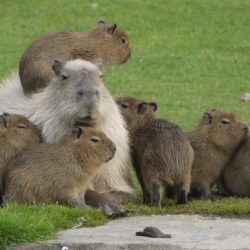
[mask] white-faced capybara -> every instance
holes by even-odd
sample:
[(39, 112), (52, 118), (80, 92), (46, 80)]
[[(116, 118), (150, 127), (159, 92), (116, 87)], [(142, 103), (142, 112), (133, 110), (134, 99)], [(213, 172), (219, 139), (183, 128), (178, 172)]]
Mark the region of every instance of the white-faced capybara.
[(193, 131), (187, 134), (191, 144), (195, 152), (194, 162), (192, 168), (192, 180), (190, 197), (213, 199), (213, 197), (210, 192), (210, 187), (220, 175), (226, 163), (228, 162), (235, 151), (244, 140), (246, 140), (248, 132), (248, 127), (241, 121), (239, 117), (232, 113), (221, 110), (213, 110), (209, 112), (205, 112), (197, 128)]
[[(4, 82), (0, 91), (0, 112), (3, 111), (20, 114), (24, 115), (38, 126), (42, 132), (43, 141), (49, 143), (54, 143), (59, 142), (66, 136), (70, 134), (74, 125), (91, 124), (104, 133), (115, 143), (117, 149), (114, 158), (98, 170), (96, 175), (91, 184), (91, 189), (104, 196), (114, 197), (114, 201), (119, 202), (122, 196), (122, 202), (132, 198), (134, 190), (130, 178), (129, 168), (130, 160), (128, 132), (123, 118), (118, 107), (104, 83), (101, 77), (102, 73), (96, 65), (84, 60), (77, 59), (66, 63), (56, 60), (53, 64), (52, 68), (56, 76), (52, 81), (44, 90), (29, 97), (25, 96), (22, 90), (20, 83), (15, 77)], [(94, 205), (91, 201), (87, 191), (86, 196), (86, 203), (91, 202), (92, 207)], [(96, 194), (99, 198), (94, 200), (103, 200)], [(96, 205), (99, 206), (101, 202)]]
[(120, 109), (126, 120), (130, 134), (132, 147), (131, 151), (134, 166), (143, 191), (144, 203), (154, 206), (161, 206), (161, 187), (166, 186), (173, 186), (177, 188), (178, 192), (178, 204), (186, 203), (191, 181), (191, 167), (193, 162), (194, 154), (193, 150), (186, 136), (176, 124), (163, 119), (158, 119), (154, 116), (157, 109), (157, 104), (152, 102), (148, 103), (132, 97), (122, 97), (117, 99)]
[(19, 65), (19, 75), (23, 89), (26, 94), (31, 94), (46, 86), (50, 83), (54, 76), (54, 74), (51, 67), (55, 58), (57, 58), (63, 61), (68, 61), (76, 59), (82, 59), (94, 62), (97, 60), (101, 60), (103, 65), (114, 65), (124, 63), (130, 58), (131, 52), (128, 37), (126, 33), (114, 24), (113, 25), (101, 22), (95, 28), (85, 32), (71, 32), (67, 31), (61, 32), (51, 33), (36, 40), (27, 48), (21, 58)]

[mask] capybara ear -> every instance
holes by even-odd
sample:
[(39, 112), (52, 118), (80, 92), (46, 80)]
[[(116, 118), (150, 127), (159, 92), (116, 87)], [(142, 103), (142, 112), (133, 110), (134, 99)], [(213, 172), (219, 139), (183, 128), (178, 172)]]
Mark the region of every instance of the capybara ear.
[(157, 103), (155, 102), (150, 102), (149, 104), (151, 108), (152, 106), (153, 111), (156, 112), (158, 108)]
[(57, 76), (60, 76), (62, 73), (62, 69), (64, 65), (64, 62), (63, 62), (59, 60), (55, 59), (53, 63), (52, 68), (54, 72)]
[(104, 67), (103, 62), (102, 64), (102, 60), (103, 59), (99, 58), (95, 60), (94, 59), (93, 64), (94, 64), (98, 67), (100, 71), (103, 71)]
[(108, 34), (113, 35), (114, 31), (116, 30), (117, 26), (118, 25), (114, 24), (109, 28), (108, 29)]
[(6, 128), (7, 126), (7, 124), (6, 119), (4, 115), (0, 115), (0, 129)]
[(80, 127), (75, 127), (72, 131), (73, 138), (78, 139), (79, 139), (83, 132), (82, 128)]
[(211, 123), (213, 118), (211, 114), (212, 113), (206, 112), (204, 112), (203, 117), (203, 119), (202, 120), (207, 123)]
[(138, 105), (138, 113), (141, 114), (142, 114), (146, 111), (148, 104), (145, 102), (141, 103)]
[(98, 25), (102, 25), (106, 23), (105, 22), (104, 20), (100, 20), (98, 23)]

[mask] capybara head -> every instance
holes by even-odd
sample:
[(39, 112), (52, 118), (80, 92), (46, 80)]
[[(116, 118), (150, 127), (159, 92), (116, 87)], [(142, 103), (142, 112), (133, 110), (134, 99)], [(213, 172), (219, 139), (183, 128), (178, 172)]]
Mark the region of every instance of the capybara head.
[(121, 64), (126, 62), (131, 56), (131, 51), (127, 34), (123, 31), (115, 24), (110, 24), (103, 22), (105, 21), (100, 21), (95, 29), (89, 31), (89, 35), (94, 38), (94, 42), (97, 44), (96, 49), (98, 53), (96, 54), (101, 55), (102, 60), (108, 65)]
[(215, 146), (222, 150), (227, 151), (235, 150), (236, 147), (247, 138), (248, 132), (249, 130), (247, 126), (243, 123), (239, 117), (232, 113), (226, 112), (227, 111), (213, 109), (212, 111), (204, 113), (201, 121), (199, 125), (199, 129), (205, 133), (208, 140), (212, 142)]
[(87, 123), (91, 123), (95, 121), (98, 116), (101, 95), (102, 95), (104, 84), (101, 78), (102, 74), (101, 70), (94, 64), (84, 60), (78, 59), (64, 63), (58, 60), (55, 60), (52, 66), (52, 68), (57, 77), (54, 83), (55, 89), (54, 93), (57, 100), (59, 104), (64, 106), (64, 114), (60, 114), (62, 115), (71, 117), (72, 116), (76, 117), (75, 123), (83, 124)]
[(86, 163), (87, 160), (89, 164), (99, 165), (110, 160), (114, 157), (116, 151), (116, 147), (114, 143), (102, 132), (96, 129), (89, 127), (80, 127), (76, 126), (72, 131), (72, 136), (73, 138), (72, 143), (78, 151), (82, 158)]
[(37, 127), (33, 124), (26, 118), (22, 116), (18, 115), (13, 115), (5, 113), (2, 115), (0, 115), (0, 138), (5, 140), (4, 142), (7, 144), (12, 146), (20, 150), (24, 149), (26, 147), (31, 144), (38, 143), (39, 143), (41, 139), (40, 136), (40, 132)]
[(121, 97), (116, 100), (116, 101), (120, 108), (120, 110), (126, 121), (129, 129), (134, 129), (138, 126), (142, 126), (145, 122), (155, 119), (155, 113), (157, 109), (157, 104), (154, 102), (150, 102), (148, 103), (142, 100), (137, 99), (132, 97)]

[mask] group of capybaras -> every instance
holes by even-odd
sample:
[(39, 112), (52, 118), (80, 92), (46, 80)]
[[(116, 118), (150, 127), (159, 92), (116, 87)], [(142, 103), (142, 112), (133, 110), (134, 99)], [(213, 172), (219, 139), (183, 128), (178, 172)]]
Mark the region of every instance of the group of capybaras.
[(99, 208), (108, 215), (121, 214), (127, 211), (120, 205), (129, 202), (138, 202), (130, 174), (131, 163), (134, 168), (143, 192), (143, 203), (152, 206), (161, 206), (163, 196), (177, 197), (177, 204), (184, 204), (191, 199), (215, 199), (209, 189), (215, 184), (222, 195), (250, 196), (250, 150), (249, 129), (236, 114), (217, 109), (204, 112), (198, 125), (193, 131), (185, 133), (175, 124), (165, 119), (156, 118), (157, 102), (136, 99), (132, 97), (121, 97), (114, 100), (102, 78), (102, 72), (104, 67), (126, 63), (131, 56), (130, 46), (127, 34), (115, 24), (110, 24), (100, 21), (96, 27), (86, 32), (61, 32), (51, 33), (36, 40), (26, 49), (20, 60), (18, 73), (3, 81), (0, 88), (0, 181), (1, 203), (47, 204), (51, 203), (66, 204), (78, 208), (95, 207)]

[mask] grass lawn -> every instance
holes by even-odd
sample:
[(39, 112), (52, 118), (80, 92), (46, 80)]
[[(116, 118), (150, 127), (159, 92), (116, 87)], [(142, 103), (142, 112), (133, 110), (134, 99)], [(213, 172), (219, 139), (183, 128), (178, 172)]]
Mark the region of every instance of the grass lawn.
[[(250, 125), (250, 119), (249, 112), (250, 104), (240, 102), (240, 96), (250, 90), (250, 1), (246, 0), (130, 0), (100, 0), (90, 1), (76, 0), (72, 1), (66, 0), (11, 0), (0, 0), (0, 14), (1, 31), (0, 42), (0, 78), (7, 77), (13, 70), (17, 70), (19, 60), (25, 48), (35, 39), (49, 32), (67, 30), (82, 31), (95, 26), (98, 20), (105, 20), (111, 22), (115, 22), (128, 32), (132, 48), (132, 60), (127, 64), (107, 69), (105, 73), (105, 79), (115, 97), (127, 95), (136, 96), (146, 100), (157, 101), (159, 107), (158, 116), (165, 117), (178, 124), (186, 131), (193, 129), (199, 120), (203, 112), (216, 108), (220, 108), (237, 113)], [(94, 210), (83, 211), (57, 206), (28, 207), (11, 205), (0, 210), (0, 244), (7, 245), (14, 242), (30, 242), (51, 237), (60, 229), (69, 228), (79, 223), (79, 217), (83, 220), (82, 226), (96, 225), (107, 221), (106, 217), (98, 211)], [(226, 215), (250, 215), (250, 199), (227, 198), (216, 202), (200, 201), (177, 207), (170, 201), (164, 209), (151, 209), (145, 206), (133, 205), (128, 205), (133, 214), (168, 213), (202, 213)]]

